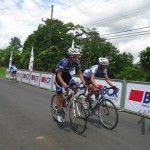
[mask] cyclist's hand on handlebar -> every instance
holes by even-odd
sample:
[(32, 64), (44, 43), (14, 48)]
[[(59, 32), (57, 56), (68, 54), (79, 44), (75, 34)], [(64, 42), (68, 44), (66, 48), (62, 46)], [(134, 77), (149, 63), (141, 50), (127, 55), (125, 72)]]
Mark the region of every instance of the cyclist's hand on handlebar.
[(115, 86), (112, 86), (112, 90), (113, 89), (116, 94), (119, 90), (116, 86)]
[(85, 90), (88, 86), (89, 85), (84, 85), (83, 87)]
[(111, 88), (115, 90), (116, 89), (118, 88), (115, 86), (111, 86)]
[(66, 85), (68, 86), (64, 87), (65, 91), (69, 92), (70, 88), (70, 86)]

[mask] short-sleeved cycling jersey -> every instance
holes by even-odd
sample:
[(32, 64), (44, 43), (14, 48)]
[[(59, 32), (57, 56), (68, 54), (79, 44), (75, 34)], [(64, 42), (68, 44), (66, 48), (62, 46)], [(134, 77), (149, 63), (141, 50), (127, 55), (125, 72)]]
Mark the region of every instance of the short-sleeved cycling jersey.
[(99, 77), (98, 76), (107, 74), (107, 69), (103, 70), (98, 70), (98, 66), (100, 65), (95, 65), (90, 67), (84, 71), (83, 76), (87, 77), (85, 78), (91, 78), (89, 77), (93, 74), (95, 77)]
[(58, 94), (62, 93), (62, 86), (60, 82), (58, 81), (57, 76), (58, 71), (62, 71), (63, 72), (62, 74), (62, 78), (67, 85), (71, 87), (71, 86), (76, 85), (78, 84), (72, 79), (72, 78), (70, 74), (71, 74), (71, 70), (72, 72), (75, 68), (77, 70), (81, 69), (81, 65), (79, 59), (77, 62), (73, 63), (71, 62), (69, 58), (64, 58), (64, 60), (63, 58), (57, 66), (55, 72), (56, 70), (56, 91)]
[(10, 69), (11, 69), (11, 72), (16, 71), (17, 71), (17, 67), (13, 65), (12, 65)]
[(77, 62), (73, 63), (71, 62), (69, 58), (64, 58), (64, 60), (63, 58), (57, 66), (55, 71), (58, 72), (58, 71), (67, 72), (69, 73), (75, 69), (77, 69), (75, 70), (81, 69), (81, 65), (79, 59)]

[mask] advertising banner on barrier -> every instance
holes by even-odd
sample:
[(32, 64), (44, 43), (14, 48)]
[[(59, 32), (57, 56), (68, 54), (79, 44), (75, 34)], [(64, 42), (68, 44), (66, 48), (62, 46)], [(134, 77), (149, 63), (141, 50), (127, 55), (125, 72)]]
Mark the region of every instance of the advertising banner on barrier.
[[(113, 102), (116, 106), (116, 107), (120, 108), (121, 101), (121, 97), (122, 87), (123, 86), (122, 82), (114, 81), (111, 82), (114, 84), (118, 89), (119, 87), (119, 92), (116, 94), (112, 94), (113, 91), (111, 90), (107, 90), (106, 88), (110, 87), (106, 82), (105, 80), (97, 79), (96, 78), (96, 82), (99, 86), (104, 87), (104, 94), (105, 92), (104, 97), (107, 98), (108, 98), (113, 101)], [(73, 77), (73, 78), (80, 86), (81, 81), (79, 77)], [(82, 93), (83, 91), (82, 89), (78, 94)], [(95, 98), (94, 94), (92, 97)]]
[(40, 87), (43, 88), (50, 89), (51, 91), (52, 83), (52, 74), (41, 74), (40, 81)]
[(123, 86), (122, 82), (115, 81), (111, 80), (111, 81), (113, 84), (114, 85), (119, 89), (119, 92), (115, 94), (113, 94), (113, 90), (107, 90), (109, 89), (106, 89), (110, 87), (105, 80), (97, 79), (96, 78), (96, 82), (99, 86), (104, 88), (104, 92), (103, 90), (104, 94), (104, 97), (110, 99), (112, 102), (113, 100), (113, 103), (117, 106), (115, 107), (120, 107), (121, 102), (121, 98), (122, 86)]
[(30, 72), (28, 71), (23, 71), (22, 74), (22, 82), (27, 83), (29, 83), (30, 79)]
[(30, 80), (30, 84), (35, 86), (39, 86), (40, 78), (40, 73), (32, 72), (31, 71)]
[(133, 83), (127, 83), (126, 97), (125, 100), (125, 109), (141, 114), (145, 115), (150, 116), (150, 85), (139, 84)]
[(22, 71), (18, 70), (16, 75), (17, 77), (17, 81), (20, 81), (21, 83), (22, 79)]
[[(80, 89), (80, 86), (83, 87), (83, 84), (82, 86), (81, 81), (79, 77), (73, 77), (73, 78), (77, 83), (77, 85)], [(82, 93), (84, 92), (84, 88), (83, 90), (78, 89), (78, 91), (77, 96)]]
[(53, 80), (52, 87), (52, 91), (56, 91), (56, 85), (55, 76), (57, 75), (53, 75)]
[(6, 69), (6, 78), (10, 78), (10, 69)]

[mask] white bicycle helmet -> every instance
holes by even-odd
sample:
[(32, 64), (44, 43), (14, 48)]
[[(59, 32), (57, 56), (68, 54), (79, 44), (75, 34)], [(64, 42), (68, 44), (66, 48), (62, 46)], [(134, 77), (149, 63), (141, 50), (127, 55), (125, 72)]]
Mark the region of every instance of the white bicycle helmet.
[(75, 48), (69, 48), (67, 52), (68, 55), (80, 55), (80, 53), (79, 49)]
[(99, 60), (99, 64), (107, 66), (105, 65), (109, 65), (109, 62), (107, 58), (100, 57)]

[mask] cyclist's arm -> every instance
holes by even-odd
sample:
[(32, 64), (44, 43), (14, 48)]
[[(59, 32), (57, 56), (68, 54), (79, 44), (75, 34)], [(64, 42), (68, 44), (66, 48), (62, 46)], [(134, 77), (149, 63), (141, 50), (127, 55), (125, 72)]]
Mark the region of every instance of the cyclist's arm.
[(85, 86), (85, 82), (81, 69), (79, 69), (78, 72), (80, 78), (84, 86)]
[(95, 81), (95, 75), (93, 74), (91, 75), (90, 76), (90, 80), (92, 84), (96, 89), (98, 86)]
[(104, 75), (105, 81), (106, 81), (108, 85), (113, 86), (113, 85), (109, 78), (107, 74)]
[(63, 81), (62, 76), (62, 71), (58, 71), (57, 74), (57, 78), (63, 87), (66, 87), (68, 85)]

